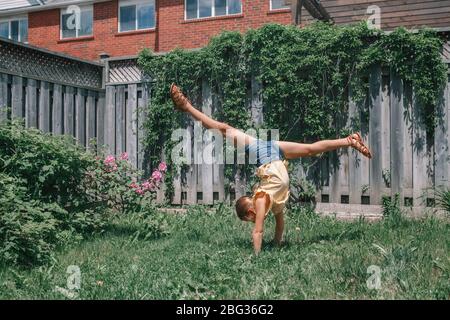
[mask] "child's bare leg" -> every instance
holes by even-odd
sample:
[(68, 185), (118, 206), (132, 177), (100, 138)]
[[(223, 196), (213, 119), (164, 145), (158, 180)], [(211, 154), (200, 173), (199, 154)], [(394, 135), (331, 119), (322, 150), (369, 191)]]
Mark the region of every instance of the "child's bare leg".
[(314, 156), (318, 154), (335, 150), (341, 148), (348, 147), (352, 145), (350, 138), (341, 138), (343, 139), (329, 140), (325, 140), (319, 141), (315, 143), (310, 144), (294, 143), (296, 142), (278, 141), (279, 146), (283, 153), (286, 159), (294, 159), (304, 157), (309, 157)]
[(254, 138), (237, 129), (236, 129), (229, 125), (215, 120), (211, 118), (194, 107), (184, 96), (181, 92), (176, 86), (171, 86), (171, 92), (172, 98), (174, 102), (178, 109), (184, 112), (188, 112), (195, 120), (200, 121), (205, 128), (210, 129), (214, 129), (219, 130), (222, 134), (224, 136), (234, 140), (237, 144), (249, 144)]

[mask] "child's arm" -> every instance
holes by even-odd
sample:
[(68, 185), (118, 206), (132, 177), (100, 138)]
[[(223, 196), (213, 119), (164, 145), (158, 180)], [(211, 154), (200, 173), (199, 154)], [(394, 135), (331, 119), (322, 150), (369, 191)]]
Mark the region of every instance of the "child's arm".
[(263, 236), (263, 230), (264, 226), (265, 214), (266, 202), (268, 201), (267, 197), (258, 197), (255, 201), (255, 208), (256, 214), (255, 223), (252, 235), (255, 254), (257, 255), (260, 253), (262, 244)]
[(284, 215), (282, 212), (275, 215), (276, 222), (275, 235), (274, 242), (279, 246), (281, 246), (283, 237), (284, 227)]

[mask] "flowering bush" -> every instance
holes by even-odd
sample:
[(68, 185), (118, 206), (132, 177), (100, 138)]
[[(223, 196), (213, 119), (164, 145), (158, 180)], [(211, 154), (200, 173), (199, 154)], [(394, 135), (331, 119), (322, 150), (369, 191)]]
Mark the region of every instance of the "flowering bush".
[(91, 196), (93, 202), (102, 203), (107, 206), (112, 208), (121, 213), (140, 212), (151, 205), (162, 182), (164, 175), (167, 170), (167, 166), (163, 161), (153, 172), (148, 179), (141, 179), (142, 175), (142, 171), (135, 169), (131, 164), (127, 153), (124, 153), (117, 157), (109, 155), (104, 158), (97, 157), (97, 163), (87, 173), (85, 186), (87, 194)]
[(56, 248), (93, 234), (103, 232), (107, 224), (111, 222), (111, 210), (122, 212), (142, 212), (144, 229), (141, 233), (156, 235), (162, 232), (163, 225), (154, 214), (155, 210), (149, 210), (156, 191), (159, 187), (168, 167), (162, 162), (148, 179), (140, 179), (141, 173), (133, 168), (126, 153), (118, 157), (110, 156), (104, 158), (98, 157), (73, 143), (73, 139), (43, 133), (34, 129), (25, 129), (18, 121), (0, 126), (0, 263), (31, 265), (47, 262)]

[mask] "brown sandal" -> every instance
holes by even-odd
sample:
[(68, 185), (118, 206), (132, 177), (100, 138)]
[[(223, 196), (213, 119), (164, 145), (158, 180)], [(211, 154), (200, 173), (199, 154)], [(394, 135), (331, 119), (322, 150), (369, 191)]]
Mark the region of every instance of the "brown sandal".
[(360, 152), (365, 156), (370, 159), (372, 158), (372, 155), (370, 150), (363, 142), (361, 137), (359, 133), (353, 133), (355, 134), (351, 134), (348, 138), (350, 143), (353, 148)]
[(180, 88), (173, 83), (170, 88), (170, 94), (171, 98), (177, 109), (183, 112), (187, 112), (188, 110), (188, 104), (190, 104), (189, 100), (187, 99), (181, 91)]

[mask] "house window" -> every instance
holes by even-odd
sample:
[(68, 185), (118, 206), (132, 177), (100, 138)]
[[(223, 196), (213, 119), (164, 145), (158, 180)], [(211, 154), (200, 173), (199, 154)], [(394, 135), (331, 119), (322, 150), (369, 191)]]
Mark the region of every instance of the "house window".
[(121, 0), (119, 6), (119, 32), (123, 32), (130, 31), (150, 29), (155, 28), (155, 0)]
[(291, 8), (290, 7), (290, 6), (285, 4), (285, 0), (270, 0), (270, 10), (287, 9)]
[(22, 42), (27, 43), (28, 41), (28, 18), (15, 18), (17, 19), (0, 20), (0, 37)]
[(242, 0), (185, 0), (185, 20), (192, 19), (220, 16), (238, 14), (242, 12)]
[(90, 6), (76, 7), (70, 7), (66, 9), (61, 9), (61, 39), (74, 38), (89, 36), (92, 36), (93, 32), (93, 7), (91, 4)]

